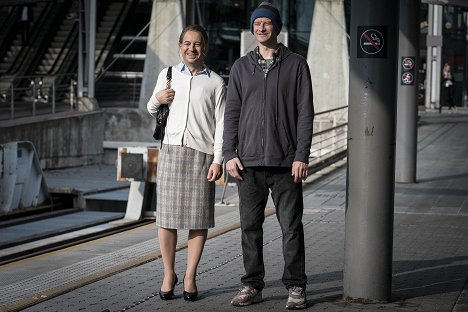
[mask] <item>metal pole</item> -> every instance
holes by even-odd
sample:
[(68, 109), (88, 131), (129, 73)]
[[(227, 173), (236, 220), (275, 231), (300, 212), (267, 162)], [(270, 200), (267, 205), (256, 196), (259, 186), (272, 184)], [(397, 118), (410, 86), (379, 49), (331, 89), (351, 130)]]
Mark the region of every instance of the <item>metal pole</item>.
[(82, 0), (84, 3), (84, 13), (83, 11), (84, 20), (83, 18), (85, 24), (83, 30), (83, 38), (84, 42), (83, 51), (83, 76), (84, 96), (89, 97), (88, 92), (89, 82), (88, 77), (89, 79), (89, 54), (88, 56), (89, 49), (89, 45), (90, 39), (89, 41), (90, 27), (90, 0)]
[(74, 109), (73, 108), (74, 103), (73, 100), (73, 95), (74, 89), (73, 84), (73, 80), (71, 77), (70, 81), (69, 92), (70, 96), (69, 94), (70, 110)]
[(88, 58), (88, 98), (94, 98), (95, 82), (95, 52), (96, 30), (96, 1), (92, 0), (89, 0), (89, 6), (88, 4), (89, 12), (89, 19), (88, 50), (87, 54)]
[[(222, 193), (220, 201), (221, 204), (225, 204), (224, 199), (225, 194), (227, 186), (228, 186), (229, 176), (229, 174), (227, 174), (225, 179)], [(223, 171), (226, 172), (225, 170)], [(224, 169), (226, 168), (222, 168)]]
[(52, 81), (52, 113), (56, 114), (55, 113), (56, 108), (55, 97), (55, 83), (56, 77), (54, 77)]
[(435, 109), (440, 109), (440, 82), (441, 66), (442, 36), (442, 17), (443, 7), (439, 5), (428, 4), (428, 33), (426, 43), (427, 41), (427, 67), (426, 78), (427, 86), (425, 95), (426, 101), (426, 108)]
[(78, 33), (79, 31), (78, 38), (78, 63), (77, 86), (77, 95), (79, 98), (83, 97), (84, 79), (84, 74), (83, 76), (84, 68), (84, 62), (83, 58), (84, 50), (83, 29), (85, 24), (83, 11), (84, 9), (84, 5), (83, 1), (86, 0), (80, 0), (79, 5), (79, 28)]
[(33, 80), (31, 81), (32, 85), (32, 116), (35, 116), (36, 114), (36, 91), (35, 80)]
[(351, 24), (349, 110), (347, 186), (347, 199), (345, 223), (344, 299), (352, 301), (379, 302), (389, 301), (391, 295), (393, 232), (394, 174), (395, 138), (396, 92), (395, 78), (397, 74), (398, 20), (398, 3), (391, 0), (352, 0)]
[(396, 159), (395, 170), (395, 181), (401, 183), (416, 183), (417, 129), (418, 101), (418, 92), (419, 44), (419, 35), (420, 31), (419, 20), (420, 0), (400, 0), (399, 39), (399, 76), (397, 80), (397, 90), (398, 94), (397, 109)]
[(14, 119), (14, 89), (13, 82), (11, 82), (11, 99), (10, 97), (11, 103), (11, 119)]

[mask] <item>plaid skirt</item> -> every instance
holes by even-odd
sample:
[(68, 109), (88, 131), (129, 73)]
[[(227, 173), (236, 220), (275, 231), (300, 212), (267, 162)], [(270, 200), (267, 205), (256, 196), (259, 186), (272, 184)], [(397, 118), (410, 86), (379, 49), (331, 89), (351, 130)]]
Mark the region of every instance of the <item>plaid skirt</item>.
[(156, 224), (164, 228), (190, 230), (188, 229), (206, 229), (214, 227), (215, 183), (207, 180), (207, 176), (209, 168), (213, 160), (213, 156), (193, 149), (181, 146), (168, 145), (164, 144), (160, 152), (158, 161), (157, 174)]

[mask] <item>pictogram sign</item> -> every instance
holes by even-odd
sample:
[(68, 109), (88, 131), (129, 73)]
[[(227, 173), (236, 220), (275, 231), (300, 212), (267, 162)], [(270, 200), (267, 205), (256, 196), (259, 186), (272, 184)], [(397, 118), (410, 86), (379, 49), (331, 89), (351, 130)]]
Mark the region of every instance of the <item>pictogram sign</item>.
[(406, 70), (410, 70), (413, 69), (414, 65), (414, 58), (410, 57), (404, 57), (402, 60), (402, 68)]
[(387, 26), (358, 26), (358, 39), (359, 37), (357, 56), (359, 58), (386, 58), (387, 56), (386, 42), (387, 32)]
[(414, 82), (414, 77), (412, 73), (407, 72), (402, 74), (402, 83), (405, 85), (412, 85)]
[(401, 85), (409, 86), (413, 86), (415, 82), (415, 57), (413, 56), (405, 56), (401, 57)]

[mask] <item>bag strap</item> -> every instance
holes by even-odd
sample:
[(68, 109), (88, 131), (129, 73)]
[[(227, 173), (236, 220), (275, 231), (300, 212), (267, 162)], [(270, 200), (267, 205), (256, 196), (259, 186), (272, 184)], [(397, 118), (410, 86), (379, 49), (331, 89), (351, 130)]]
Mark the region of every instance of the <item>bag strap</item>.
[[(172, 66), (169, 66), (167, 71), (166, 78), (166, 89), (168, 89), (171, 87), (172, 73)], [(162, 144), (165, 134), (165, 129), (166, 125), (165, 124), (162, 126), (161, 133), (162, 131), (161, 137), (160, 146), (162, 149)]]
[(167, 71), (166, 80), (166, 87), (168, 90), (171, 86), (172, 74), (172, 66), (169, 66)]

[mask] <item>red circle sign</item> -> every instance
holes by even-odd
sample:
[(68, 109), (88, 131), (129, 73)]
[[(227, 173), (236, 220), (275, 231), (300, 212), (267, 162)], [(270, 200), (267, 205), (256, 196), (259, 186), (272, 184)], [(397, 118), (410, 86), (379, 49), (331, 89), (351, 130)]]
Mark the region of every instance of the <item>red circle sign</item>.
[(404, 58), (402, 62), (402, 65), (405, 70), (411, 70), (414, 66), (414, 62), (412, 58)]
[(403, 73), (402, 76), (402, 80), (403, 84), (409, 85), (413, 83), (414, 79), (413, 75), (412, 74), (407, 72), (408, 73)]
[(373, 29), (367, 29), (367, 30), (363, 32), (360, 38), (360, 46), (363, 52), (367, 54), (375, 54), (379, 53), (382, 49), (384, 45), (384, 38), (382, 34), (382, 33), (377, 30)]

